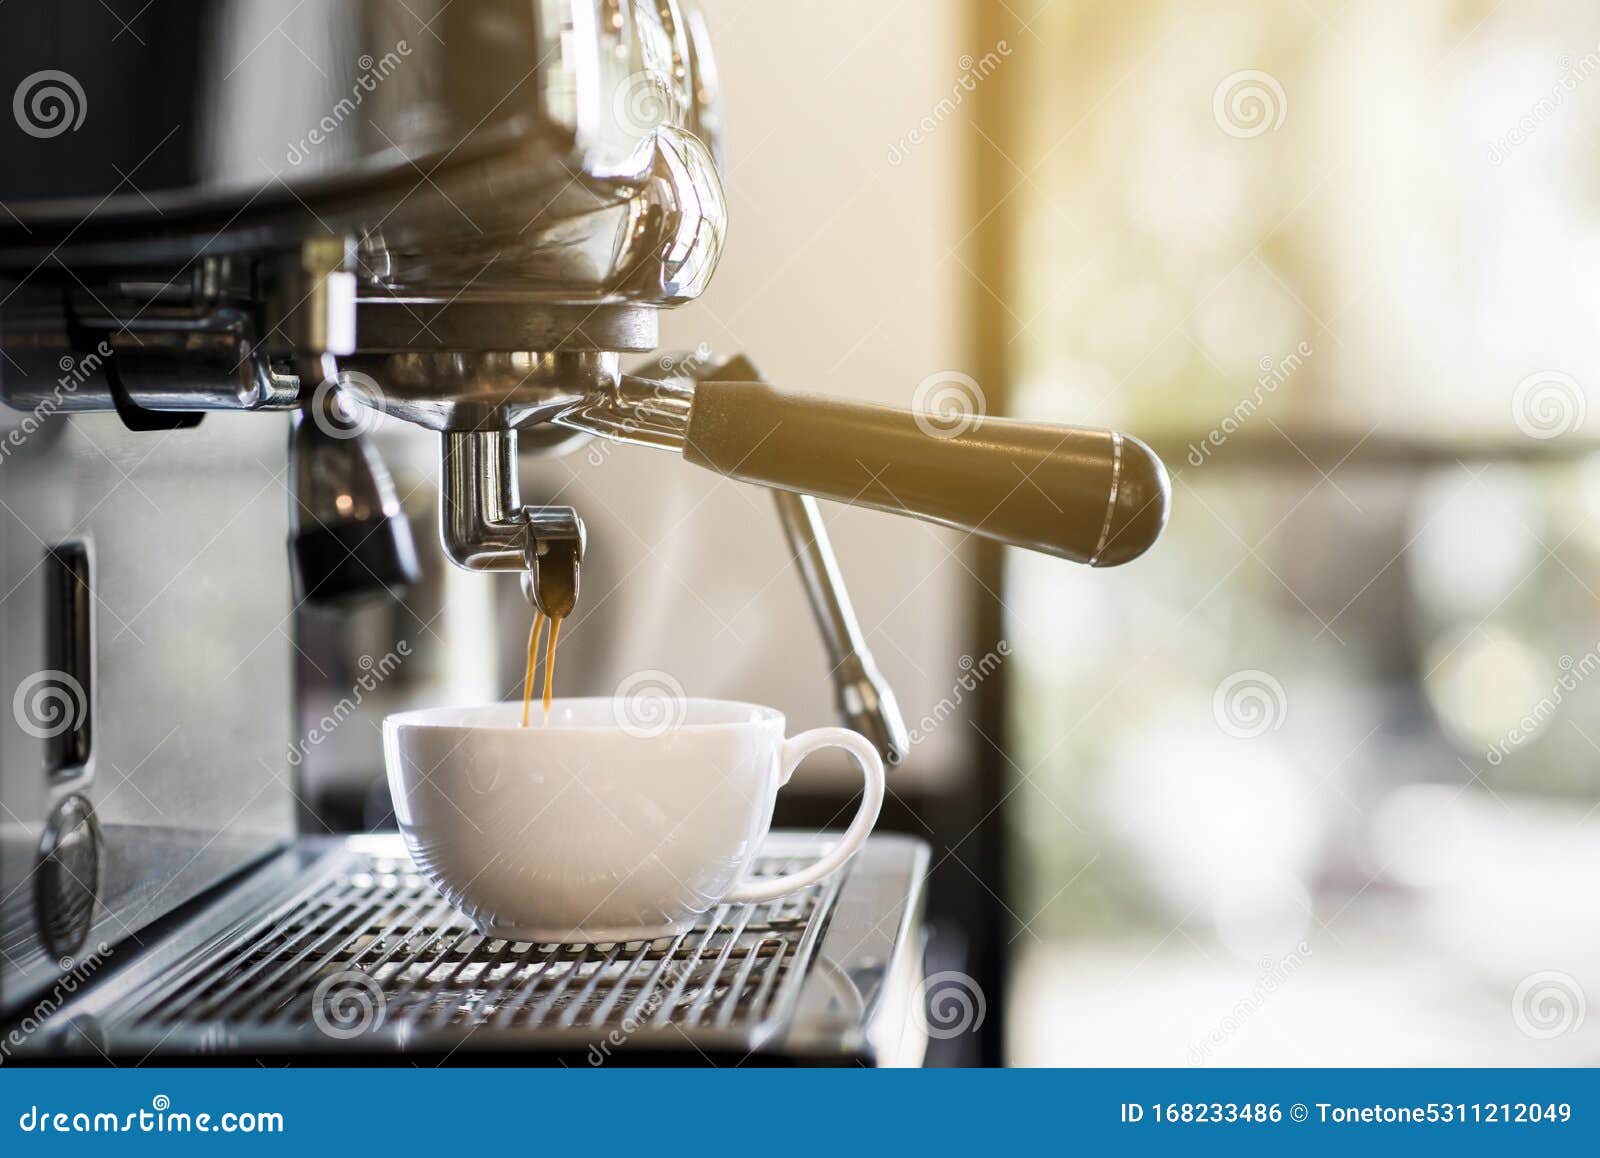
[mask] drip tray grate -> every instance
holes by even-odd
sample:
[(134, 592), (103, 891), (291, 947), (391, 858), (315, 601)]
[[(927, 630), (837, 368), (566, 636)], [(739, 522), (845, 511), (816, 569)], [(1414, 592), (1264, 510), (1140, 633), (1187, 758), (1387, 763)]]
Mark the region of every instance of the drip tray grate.
[[(752, 1049), (786, 1021), (843, 874), (770, 903), (719, 906), (687, 933), (650, 942), (591, 945), (527, 944), (484, 936), (437, 893), (408, 859), (362, 853), (294, 899), (211, 943), (136, 1002), (123, 1021), (130, 1028), (192, 1045), (196, 1038), (236, 1048), (284, 1043), (389, 1048), (475, 1039), (484, 1047), (514, 1039), (518, 1047), (592, 1042), (620, 1030), (634, 1044), (698, 1042)], [(766, 856), (757, 860), (757, 875), (778, 875), (802, 867), (815, 857)]]

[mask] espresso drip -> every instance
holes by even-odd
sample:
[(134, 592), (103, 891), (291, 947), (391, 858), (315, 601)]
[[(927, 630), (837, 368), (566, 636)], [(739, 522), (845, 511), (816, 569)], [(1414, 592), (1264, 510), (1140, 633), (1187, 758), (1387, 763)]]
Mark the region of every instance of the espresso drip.
[(535, 675), (538, 657), (538, 643), (541, 631), (548, 621), (549, 631), (545, 647), (545, 659), (542, 698), (543, 717), (542, 726), (547, 726), (553, 695), (553, 679), (559, 633), (563, 619), (555, 617), (546, 617), (544, 613), (536, 610), (528, 641), (524, 682), (523, 708), (521, 720), (521, 727), (529, 727), (529, 722)]

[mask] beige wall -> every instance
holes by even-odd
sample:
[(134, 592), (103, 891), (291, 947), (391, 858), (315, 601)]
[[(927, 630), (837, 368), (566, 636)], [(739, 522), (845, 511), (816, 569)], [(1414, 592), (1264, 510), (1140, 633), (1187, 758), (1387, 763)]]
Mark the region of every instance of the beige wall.
[[(964, 305), (973, 285), (953, 247), (964, 235), (964, 159), (972, 154), (972, 129), (962, 116), (945, 120), (898, 164), (890, 164), (891, 147), (952, 90), (966, 46), (965, 5), (951, 0), (886, 9), (840, 0), (802, 6), (743, 0), (709, 0), (704, 4), (720, 67), (727, 122), (725, 179), (731, 219), (729, 244), (706, 298), (664, 319), (664, 348), (690, 348), (704, 339), (720, 352), (744, 351), (777, 383), (907, 405), (918, 382), (936, 370), (972, 370)], [(564, 637), (562, 680), (565, 693), (609, 693), (624, 675), (648, 668), (670, 672), (690, 693), (758, 699), (784, 708), (796, 728), (832, 722), (831, 692), (821, 648), (767, 493), (716, 479), (659, 452), (625, 447), (533, 466), (528, 500), (558, 489), (586, 516), (591, 538), (580, 617)], [(824, 504), (824, 512), (870, 644), (913, 721), (953, 694), (969, 626), (971, 554), (949, 555), (960, 538), (921, 523)], [(955, 718), (918, 745), (902, 777), (963, 770), (976, 735)]]

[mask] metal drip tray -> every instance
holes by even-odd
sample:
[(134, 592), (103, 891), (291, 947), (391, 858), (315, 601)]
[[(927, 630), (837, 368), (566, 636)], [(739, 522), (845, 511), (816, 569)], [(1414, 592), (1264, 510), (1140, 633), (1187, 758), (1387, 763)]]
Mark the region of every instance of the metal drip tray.
[[(836, 880), (766, 905), (719, 906), (691, 933), (652, 942), (590, 946), (508, 942), (483, 936), (403, 860), (368, 856), (309, 895), (264, 918), (215, 958), (171, 982), (134, 1012), (133, 1024), (150, 1027), (214, 1024), (234, 1028), (313, 1025), (332, 1037), (480, 1026), (605, 1031), (626, 1025), (641, 1029), (707, 1025), (753, 1033), (791, 1007), (799, 978), (838, 884)], [(776, 875), (803, 867), (805, 859), (763, 858), (757, 865), (760, 875)]]
[[(185, 927), (186, 951), (167, 944), (143, 970), (137, 962), (63, 1012), (49, 1047), (56, 1052), (143, 1056), (359, 1054), (471, 1062), (489, 1053), (583, 1057), (591, 1064), (664, 1054), (720, 1063), (752, 1058), (887, 1060), (885, 1049), (900, 1050), (909, 1021), (921, 964), (910, 931), (918, 919), (926, 850), (915, 841), (876, 837), (849, 867), (818, 884), (773, 902), (717, 906), (690, 932), (649, 942), (590, 945), (530, 944), (483, 936), (420, 876), (395, 837), (326, 842), (274, 897), (208, 936)], [(816, 859), (818, 839), (775, 833), (756, 864), (759, 875), (788, 873)]]

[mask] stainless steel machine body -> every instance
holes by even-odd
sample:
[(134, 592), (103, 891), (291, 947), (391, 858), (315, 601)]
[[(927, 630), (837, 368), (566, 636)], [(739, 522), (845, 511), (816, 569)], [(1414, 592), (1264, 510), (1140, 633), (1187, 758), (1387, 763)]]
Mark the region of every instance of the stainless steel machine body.
[(287, 419), (223, 414), (203, 432), (186, 430), (155, 436), (127, 431), (115, 415), (85, 415), (38, 430), (0, 464), (0, 579), (6, 596), (0, 622), (0, 675), (8, 708), (0, 720), (0, 1000), (8, 1009), (46, 987), (97, 945), (136, 941), (150, 922), (294, 837), (294, 801), (287, 760), (293, 708), (288, 627), (289, 577), (283, 554), (288, 519), (283, 494)]

